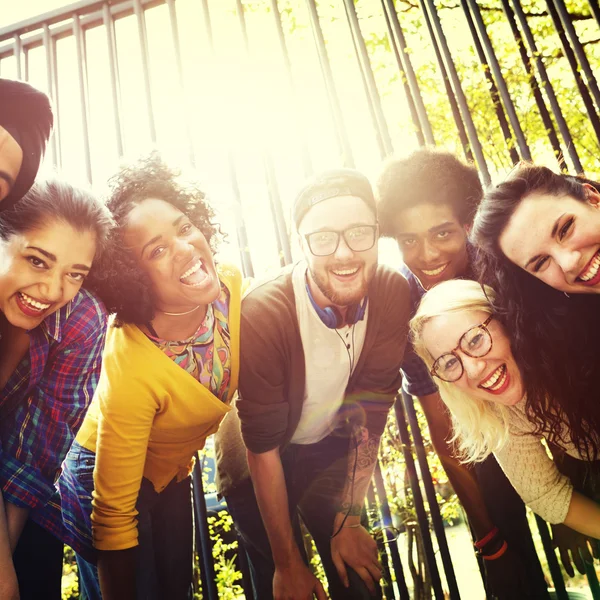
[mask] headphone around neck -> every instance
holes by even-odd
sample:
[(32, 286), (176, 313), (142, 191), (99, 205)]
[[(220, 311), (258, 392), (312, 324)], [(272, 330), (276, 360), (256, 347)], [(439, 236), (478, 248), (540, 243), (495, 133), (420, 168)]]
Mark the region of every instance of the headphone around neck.
[(352, 325), (363, 320), (366, 312), (368, 298), (366, 296), (361, 303), (350, 305), (347, 310), (345, 320), (338, 309), (334, 306), (330, 306), (322, 308), (317, 304), (312, 295), (308, 282), (306, 282), (306, 289), (311, 303), (319, 317), (326, 327), (333, 329), (337, 329), (345, 325)]

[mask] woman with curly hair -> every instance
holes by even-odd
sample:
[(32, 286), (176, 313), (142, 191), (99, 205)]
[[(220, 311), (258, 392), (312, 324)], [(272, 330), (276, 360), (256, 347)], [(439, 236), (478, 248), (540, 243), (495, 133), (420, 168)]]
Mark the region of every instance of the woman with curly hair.
[(572, 431), (572, 441), (583, 455), (593, 459), (600, 458), (600, 406), (596, 399), (595, 385), (600, 355), (600, 313), (596, 293), (600, 293), (600, 184), (584, 178), (557, 174), (544, 167), (523, 163), (503, 182), (488, 190), (478, 209), (470, 236), (478, 247), (477, 271), (481, 281), (496, 290), (494, 309), (503, 319), (511, 333), (513, 352), (520, 366), (530, 414), (540, 432), (551, 432), (559, 427), (559, 413), (570, 423), (577, 424)]
[[(598, 462), (588, 462), (573, 442), (573, 434), (582, 427), (580, 423), (566, 421), (561, 413), (553, 416), (557, 429), (540, 432), (535, 421), (530, 418), (521, 367), (511, 350), (511, 341), (502, 317), (494, 312), (495, 291), (474, 281), (454, 280), (437, 285), (424, 297), (410, 325), (415, 349), (438, 381), (444, 401), (452, 414), (455, 441), (464, 461), (471, 462), (481, 461), (492, 452), (524, 502), (551, 524), (562, 523), (585, 536), (600, 539), (600, 471)], [(573, 482), (563, 475), (542, 444), (542, 437), (557, 447), (586, 472), (585, 485), (578, 489), (579, 482)], [(487, 548), (483, 557), (492, 560), (506, 551), (505, 542), (498, 547)], [(490, 546), (495, 542), (493, 538), (487, 542)]]
[(60, 483), (64, 540), (77, 551), (82, 591), (87, 599), (154, 598), (174, 600), (191, 598), (193, 539), (190, 474), (195, 456), (229, 410), (229, 403), (237, 387), (238, 370), (241, 273), (234, 267), (216, 264), (212, 256), (219, 229), (212, 223), (213, 213), (203, 193), (195, 187), (184, 187), (155, 154), (121, 171), (112, 179), (108, 206), (117, 220), (112, 249), (107, 256), (111, 269), (103, 285), (108, 309), (116, 314), (107, 334), (102, 373), (93, 402), (65, 463)]
[(33, 598), (59, 599), (61, 595), (62, 545), (44, 530), (43, 511), (54, 493), (54, 484), (66, 455), (82, 422), (99, 378), (107, 321), (106, 309), (90, 290), (100, 252), (112, 226), (111, 214), (102, 203), (89, 193), (60, 180), (35, 183), (26, 195), (0, 214), (0, 501), (0, 559), (0, 598), (18, 597), (16, 577), (22, 600)]

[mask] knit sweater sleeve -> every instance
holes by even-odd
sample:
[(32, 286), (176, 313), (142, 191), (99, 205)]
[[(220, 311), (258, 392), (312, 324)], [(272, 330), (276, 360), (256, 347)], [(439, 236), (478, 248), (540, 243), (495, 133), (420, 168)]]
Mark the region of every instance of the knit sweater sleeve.
[(567, 515), (573, 491), (573, 486), (569, 478), (561, 474), (542, 443), (541, 436), (534, 435), (524, 415), (519, 413), (518, 409), (511, 409), (510, 434), (509, 439), (505, 446), (494, 454), (511, 483), (526, 504), (536, 513), (550, 523), (563, 523)]

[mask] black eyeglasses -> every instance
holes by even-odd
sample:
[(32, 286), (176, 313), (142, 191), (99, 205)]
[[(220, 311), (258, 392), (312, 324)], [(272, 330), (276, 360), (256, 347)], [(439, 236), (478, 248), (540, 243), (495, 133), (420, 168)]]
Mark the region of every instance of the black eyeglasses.
[(430, 371), (431, 375), (435, 376), (444, 381), (449, 382), (454, 382), (461, 378), (464, 371), (464, 366), (462, 360), (456, 351), (459, 349), (466, 355), (473, 358), (479, 358), (488, 354), (492, 348), (493, 344), (492, 337), (488, 329), (489, 324), (493, 318), (492, 314), (481, 324), (473, 327), (466, 331), (461, 337), (457, 346), (451, 351), (442, 355), (436, 359)]
[(321, 257), (330, 255), (335, 253), (339, 246), (341, 236), (350, 249), (354, 252), (361, 252), (369, 250), (373, 247), (377, 239), (378, 233), (378, 224), (374, 225), (362, 225), (354, 226), (342, 231), (318, 231), (304, 235), (310, 250), (313, 255)]

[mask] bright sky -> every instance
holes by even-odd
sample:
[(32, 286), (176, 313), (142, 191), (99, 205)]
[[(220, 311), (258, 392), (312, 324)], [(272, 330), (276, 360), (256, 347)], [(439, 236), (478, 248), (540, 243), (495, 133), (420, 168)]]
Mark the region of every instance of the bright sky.
[(8, 26), (26, 19), (32, 16), (51, 11), (59, 7), (65, 6), (72, 3), (64, 0), (0, 0), (0, 13), (2, 16), (2, 27)]

